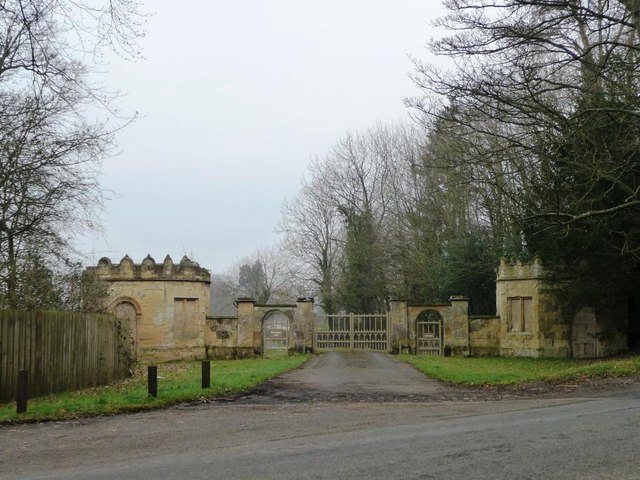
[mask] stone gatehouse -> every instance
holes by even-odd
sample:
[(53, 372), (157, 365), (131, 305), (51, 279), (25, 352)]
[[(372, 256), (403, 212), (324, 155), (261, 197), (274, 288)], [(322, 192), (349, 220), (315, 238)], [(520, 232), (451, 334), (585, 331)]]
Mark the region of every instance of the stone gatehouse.
[[(176, 264), (168, 254), (162, 263), (157, 263), (150, 255), (137, 265), (127, 255), (115, 264), (105, 257), (87, 270), (109, 285), (107, 309), (115, 315), (128, 320), (132, 349), (140, 361), (160, 361), (187, 358), (238, 358), (264, 354), (275, 354), (313, 349), (317, 322), (312, 298), (300, 298), (295, 304), (277, 305), (260, 305), (251, 299), (241, 298), (235, 302), (236, 316), (210, 317), (210, 273), (185, 256)], [(402, 300), (392, 300), (386, 319), (389, 350), (396, 352), (421, 352), (425, 338), (436, 346), (435, 352), (464, 356), (473, 355), (586, 358), (611, 355), (626, 349), (626, 335), (621, 331), (611, 331), (611, 315), (626, 315), (622, 310), (597, 314), (593, 308), (586, 306), (571, 319), (562, 318), (555, 294), (545, 285), (543, 265), (537, 258), (533, 263), (499, 263), (496, 280), (496, 316), (468, 316), (468, 299), (463, 296), (452, 296), (448, 304), (414, 305)], [(423, 327), (428, 324), (437, 326), (426, 334)]]
[(210, 274), (207, 270), (185, 256), (176, 264), (168, 254), (162, 263), (158, 263), (149, 255), (138, 265), (128, 256), (123, 257), (118, 264), (105, 257), (100, 259), (96, 267), (89, 267), (88, 271), (107, 284), (109, 291), (106, 310), (121, 318), (128, 320), (132, 349), (137, 359), (144, 361), (160, 361), (187, 358), (202, 357), (204, 353), (205, 319), (210, 310)]
[(162, 263), (158, 263), (149, 255), (137, 265), (127, 254), (117, 264), (105, 257), (100, 259), (96, 267), (90, 267), (86, 270), (107, 284), (108, 290), (107, 311), (127, 321), (128, 327), (127, 337), (131, 339), (132, 350), (135, 358), (143, 362), (196, 358), (236, 358), (264, 354), (265, 346), (273, 347), (273, 351), (311, 349), (311, 338), (314, 322), (312, 298), (302, 298), (292, 305), (258, 305), (251, 299), (237, 299), (237, 313), (236, 317), (210, 317), (210, 272), (185, 256), (176, 264), (168, 254)]
[(612, 304), (608, 310), (596, 312), (593, 306), (585, 305), (570, 319), (562, 315), (557, 295), (551, 285), (545, 282), (543, 264), (537, 257), (532, 263), (509, 263), (502, 259), (497, 272), (496, 287), (496, 313), (499, 319), (499, 344), (493, 347), (500, 356), (564, 357), (583, 358), (608, 356), (627, 350), (627, 339), (626, 330), (627, 314), (626, 307)]

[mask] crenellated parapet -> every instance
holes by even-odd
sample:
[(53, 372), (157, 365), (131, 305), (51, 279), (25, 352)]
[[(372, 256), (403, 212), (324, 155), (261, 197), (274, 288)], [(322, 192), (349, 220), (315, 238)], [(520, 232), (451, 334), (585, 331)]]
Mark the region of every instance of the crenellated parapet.
[(185, 255), (176, 265), (168, 254), (162, 263), (157, 263), (149, 254), (138, 265), (126, 254), (118, 263), (113, 263), (108, 257), (102, 257), (95, 267), (88, 267), (88, 271), (93, 273), (103, 281), (125, 281), (129, 280), (152, 281), (173, 281), (204, 282), (210, 285), (210, 272)]
[(535, 257), (532, 263), (523, 263), (519, 261), (512, 263), (503, 258), (501, 259), (497, 274), (497, 281), (525, 280), (540, 279), (543, 275), (543, 266), (539, 258)]

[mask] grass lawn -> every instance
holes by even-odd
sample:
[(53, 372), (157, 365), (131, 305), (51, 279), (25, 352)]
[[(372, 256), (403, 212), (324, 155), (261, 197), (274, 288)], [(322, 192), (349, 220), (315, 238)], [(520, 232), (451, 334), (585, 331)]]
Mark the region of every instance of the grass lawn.
[(211, 387), (205, 390), (201, 389), (201, 362), (173, 362), (158, 365), (158, 395), (156, 399), (147, 394), (146, 366), (139, 367), (132, 378), (109, 385), (77, 391), (53, 394), (28, 400), (28, 413), (17, 415), (15, 402), (0, 404), (0, 423), (19, 421), (55, 420), (153, 409), (183, 402), (191, 402), (236, 394), (250, 390), (265, 381), (285, 371), (298, 367), (310, 358), (309, 354), (267, 359), (224, 360), (211, 362)]
[(505, 385), (525, 382), (548, 381), (583, 380), (591, 378), (623, 376), (640, 375), (640, 356), (592, 360), (544, 359), (501, 357), (478, 357), (474, 358), (430, 356), (398, 355), (399, 359), (411, 364), (430, 377), (440, 380), (459, 384), (476, 385), (484, 384), (491, 385)]

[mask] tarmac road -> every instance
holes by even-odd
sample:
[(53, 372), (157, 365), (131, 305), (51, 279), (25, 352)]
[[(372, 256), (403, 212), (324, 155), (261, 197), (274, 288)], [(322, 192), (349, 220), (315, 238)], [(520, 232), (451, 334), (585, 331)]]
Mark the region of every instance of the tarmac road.
[(344, 401), (389, 402), (442, 399), (444, 395), (457, 389), (452, 389), (437, 381), (429, 379), (410, 365), (397, 361), (391, 355), (369, 352), (346, 353), (342, 352), (330, 352), (314, 357), (301, 368), (284, 374), (266, 384), (253, 395), (247, 397), (251, 403), (292, 402)]
[[(640, 386), (636, 383), (597, 397), (538, 398), (491, 401), (385, 401), (366, 401), (390, 390), (404, 390), (401, 396), (411, 395), (411, 384), (417, 389), (446, 388), (407, 371), (408, 377), (398, 385), (392, 384), (406, 367), (399, 364), (397, 375), (392, 373), (394, 360), (381, 355), (345, 356), (334, 355), (317, 358), (305, 368), (287, 375), (267, 395), (277, 394), (266, 402), (251, 396), (241, 401), (183, 407), (146, 413), (76, 421), (0, 427), (0, 479), (252, 479), (398, 478), (477, 479), (640, 479)], [(296, 393), (292, 402), (285, 400), (286, 385), (299, 392), (307, 388), (316, 395), (305, 398)], [(352, 401), (342, 393), (365, 389), (370, 391)], [(349, 375), (349, 369), (367, 369), (367, 377)]]

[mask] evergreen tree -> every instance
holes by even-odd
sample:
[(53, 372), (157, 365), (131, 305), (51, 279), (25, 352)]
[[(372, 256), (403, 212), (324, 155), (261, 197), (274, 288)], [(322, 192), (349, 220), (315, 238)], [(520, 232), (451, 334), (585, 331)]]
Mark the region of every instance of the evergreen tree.
[(346, 217), (346, 237), (344, 266), (340, 286), (340, 296), (343, 307), (350, 312), (362, 314), (377, 313), (386, 311), (386, 284), (384, 272), (384, 257), (382, 248), (377, 235), (373, 216), (370, 211), (366, 210), (362, 212), (344, 212)]

